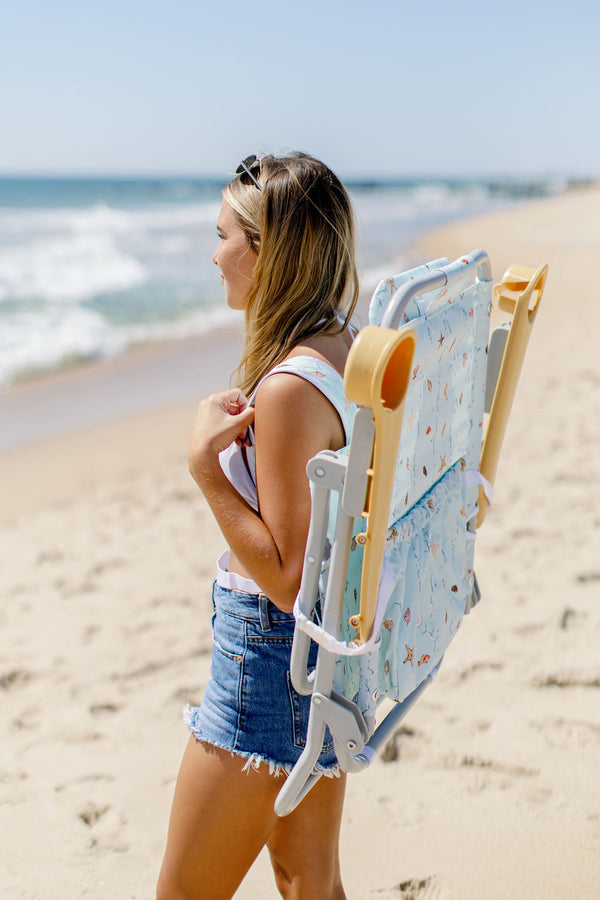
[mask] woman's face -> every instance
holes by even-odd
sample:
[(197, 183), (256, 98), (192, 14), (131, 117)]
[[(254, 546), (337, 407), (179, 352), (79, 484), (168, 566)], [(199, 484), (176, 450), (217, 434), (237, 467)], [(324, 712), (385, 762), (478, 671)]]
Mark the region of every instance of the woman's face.
[(257, 257), (255, 252), (251, 247), (243, 230), (236, 220), (234, 212), (228, 203), (224, 199), (218, 218), (217, 229), (219, 237), (219, 245), (212, 257), (212, 262), (219, 267), (228, 306), (237, 310), (245, 309), (246, 302), (252, 283), (252, 276)]

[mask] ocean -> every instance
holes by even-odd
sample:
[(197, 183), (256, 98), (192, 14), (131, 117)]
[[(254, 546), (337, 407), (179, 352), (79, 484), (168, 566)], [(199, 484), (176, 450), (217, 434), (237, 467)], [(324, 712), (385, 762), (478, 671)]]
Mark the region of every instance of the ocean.
[[(0, 386), (87, 361), (113, 356), (142, 343), (189, 337), (210, 330), (239, 316), (226, 308), (218, 272), (210, 260), (217, 243), (216, 224), (223, 181), (206, 178), (48, 178), (0, 177)], [(359, 269), (362, 287), (371, 290), (381, 278), (401, 271), (414, 262), (411, 249), (423, 232), (458, 217), (478, 214), (528, 198), (563, 191), (568, 185), (549, 181), (512, 181), (429, 179), (376, 180), (346, 181), (356, 211), (359, 230)]]

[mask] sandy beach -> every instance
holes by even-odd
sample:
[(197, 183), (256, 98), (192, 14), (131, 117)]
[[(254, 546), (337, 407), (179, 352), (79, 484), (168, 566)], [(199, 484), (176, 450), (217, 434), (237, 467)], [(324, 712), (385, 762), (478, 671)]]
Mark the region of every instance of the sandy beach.
[[(184, 703), (200, 701), (210, 662), (210, 588), (222, 539), (187, 471), (185, 446), (199, 396), (226, 384), (237, 357), (235, 328), (195, 342), (168, 347), (15, 388), (0, 395), (1, 630), (0, 895), (7, 898), (140, 900), (152, 897), (163, 850), (173, 785), (187, 736), (181, 715)], [(551, 266), (546, 291), (530, 345), (498, 472), (496, 498), (478, 540), (476, 566), (483, 598), (450, 648), (438, 679), (405, 721), (387, 761), (378, 759), (365, 774), (350, 777), (342, 834), (342, 864), (348, 900), (547, 898), (600, 897), (600, 368), (596, 343), (600, 316), (593, 285), (600, 244), (600, 188), (525, 203), (475, 220), (463, 220), (428, 236), (418, 250), (422, 261), (444, 255), (453, 259), (479, 246), (488, 251), (497, 281), (510, 263)], [(274, 900), (277, 895), (267, 858), (262, 853), (236, 895), (237, 900)]]

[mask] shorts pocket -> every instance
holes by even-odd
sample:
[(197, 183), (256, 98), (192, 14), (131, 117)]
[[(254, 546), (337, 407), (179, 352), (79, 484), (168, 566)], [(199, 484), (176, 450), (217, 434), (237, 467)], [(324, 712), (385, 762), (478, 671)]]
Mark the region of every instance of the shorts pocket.
[(229, 659), (240, 664), (243, 660), (243, 654), (233, 653), (228, 651), (222, 647), (220, 643), (213, 637), (213, 645), (216, 650)]
[(239, 621), (218, 610), (213, 614), (212, 624), (213, 648), (228, 659), (240, 664), (243, 660), (244, 649), (243, 644), (243, 631), (239, 626)]

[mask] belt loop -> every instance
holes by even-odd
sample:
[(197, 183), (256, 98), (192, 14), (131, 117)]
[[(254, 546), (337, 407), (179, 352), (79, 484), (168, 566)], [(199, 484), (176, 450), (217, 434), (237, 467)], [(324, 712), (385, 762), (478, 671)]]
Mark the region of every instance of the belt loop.
[(264, 594), (260, 594), (258, 598), (259, 618), (261, 627), (263, 631), (267, 632), (271, 630), (271, 625), (268, 610), (268, 606), (269, 600)]

